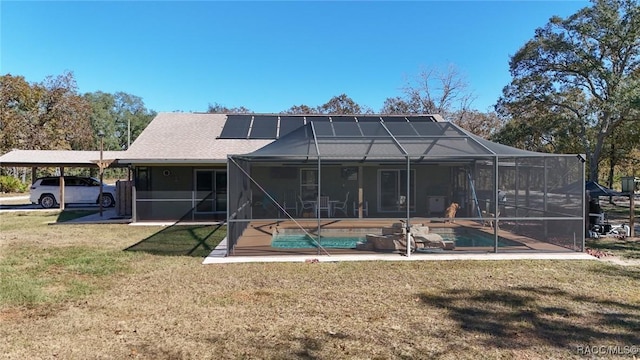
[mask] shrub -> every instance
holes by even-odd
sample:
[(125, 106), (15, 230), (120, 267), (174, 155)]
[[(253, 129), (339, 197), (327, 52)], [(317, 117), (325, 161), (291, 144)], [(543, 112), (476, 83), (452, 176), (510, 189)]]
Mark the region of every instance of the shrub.
[(11, 192), (16, 192), (20, 193), (25, 192), (28, 188), (28, 184), (24, 183), (17, 178), (10, 176), (0, 176), (0, 192), (8, 193)]

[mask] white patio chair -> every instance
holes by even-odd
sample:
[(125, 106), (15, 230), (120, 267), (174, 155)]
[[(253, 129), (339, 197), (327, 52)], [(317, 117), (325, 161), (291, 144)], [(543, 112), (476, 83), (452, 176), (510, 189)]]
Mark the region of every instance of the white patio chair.
[(347, 192), (345, 198), (344, 202), (338, 202), (333, 205), (332, 214), (333, 212), (332, 216), (335, 216), (336, 211), (339, 211), (343, 213), (345, 217), (348, 216), (347, 210), (348, 211), (347, 205), (349, 197), (350, 192)]
[[(283, 197), (284, 201), (282, 205), (284, 210), (290, 213), (290, 214), (294, 214), (299, 215), (298, 199), (297, 198), (298, 196), (294, 193), (284, 192)], [(292, 210), (291, 212), (289, 211)]]
[[(367, 201), (363, 201), (362, 206), (364, 216), (368, 216), (368, 203)], [(355, 201), (353, 203), (353, 210), (354, 216), (358, 217), (358, 203), (359, 202)]]
[(301, 207), (299, 211), (298, 216), (302, 216), (305, 212), (310, 211), (308, 212), (314, 213), (315, 211), (315, 201), (305, 200), (302, 199), (300, 195), (298, 195), (298, 199), (301, 203)]
[(330, 212), (331, 210), (328, 196), (320, 196), (319, 202), (317, 208), (317, 214), (320, 218), (321, 217), (322, 211), (326, 211), (327, 215), (327, 217), (331, 217), (331, 213)]

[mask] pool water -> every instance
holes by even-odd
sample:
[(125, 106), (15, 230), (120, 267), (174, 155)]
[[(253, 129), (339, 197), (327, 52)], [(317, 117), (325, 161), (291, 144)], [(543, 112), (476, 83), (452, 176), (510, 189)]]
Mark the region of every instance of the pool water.
[[(317, 248), (317, 243), (311, 237), (305, 234), (279, 234), (273, 236), (271, 246), (275, 248)], [(480, 234), (476, 235), (464, 234), (466, 235), (445, 234), (441, 234), (444, 240), (453, 240), (457, 247), (494, 247), (494, 237), (490, 235), (486, 235)], [(327, 248), (340, 248), (347, 249), (356, 248), (357, 243), (366, 242), (366, 236), (323, 236), (319, 242), (322, 247)], [(498, 247), (521, 246), (521, 243), (502, 238), (498, 238)]]
[[(273, 235), (271, 246), (275, 248), (313, 248), (317, 247), (317, 240), (315, 241), (309, 236), (305, 234), (290, 234), (286, 235)], [(345, 248), (343, 249), (355, 248), (357, 243), (366, 241), (366, 237), (321, 237), (320, 245), (325, 248)]]
[[(447, 234), (442, 236), (443, 240), (453, 240), (457, 247), (493, 247), (495, 244), (495, 240), (493, 236), (489, 235), (459, 235)], [(498, 247), (519, 246), (523, 244), (513, 241), (504, 238), (498, 237)]]

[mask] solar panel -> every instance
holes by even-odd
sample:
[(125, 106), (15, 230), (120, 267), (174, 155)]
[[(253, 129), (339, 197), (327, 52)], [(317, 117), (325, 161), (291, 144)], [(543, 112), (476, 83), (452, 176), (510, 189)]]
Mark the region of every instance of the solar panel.
[(407, 119), (403, 116), (382, 116), (384, 122), (407, 122)]
[(243, 139), (247, 138), (248, 134), (249, 126), (251, 121), (252, 115), (228, 115), (224, 126), (219, 137), (219, 138), (234, 139)]
[(386, 123), (385, 125), (394, 136), (416, 136), (417, 134), (414, 128), (411, 123), (407, 122), (392, 122), (390, 123)]
[(278, 116), (254, 116), (253, 122), (250, 129), (249, 134), (249, 139), (276, 139), (277, 132)]
[(331, 120), (334, 122), (355, 122), (355, 116), (331, 116)]
[(332, 124), (328, 122), (322, 122), (324, 121), (317, 122), (313, 121), (313, 127), (315, 131), (315, 134), (319, 137), (332, 137), (336, 134), (334, 134), (334, 130)]
[(304, 124), (304, 116), (281, 116), (280, 121), (279, 136), (280, 138), (293, 131), (303, 126)]
[(451, 128), (451, 130), (447, 131), (448, 126), (446, 125), (449, 123), (425, 122), (420, 122), (412, 124), (417, 131), (419, 135), (424, 136), (444, 136), (446, 131), (450, 133), (445, 135), (451, 136), (462, 135), (458, 132), (455, 129)]
[(369, 122), (367, 123), (359, 123), (360, 128), (362, 131), (363, 136), (366, 136), (364, 137), (370, 136), (375, 137), (384, 136), (388, 137), (389, 135), (388, 133), (380, 123), (377, 123)]
[(380, 116), (364, 116), (362, 117), (358, 117), (358, 122), (378, 122), (382, 119), (381, 118)]
[(337, 122), (333, 124), (336, 137), (361, 137), (362, 135), (359, 124), (355, 122)]
[(435, 119), (431, 116), (407, 116), (407, 119), (411, 122), (435, 122)]
[(310, 116), (306, 116), (307, 122), (311, 121), (316, 122), (329, 122), (329, 118), (328, 116), (318, 115), (312, 115)]

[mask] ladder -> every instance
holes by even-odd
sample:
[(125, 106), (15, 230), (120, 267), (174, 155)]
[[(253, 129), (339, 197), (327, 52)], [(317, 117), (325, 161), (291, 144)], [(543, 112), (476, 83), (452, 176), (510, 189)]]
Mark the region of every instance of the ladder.
[(472, 192), (473, 200), (478, 213), (479, 219), (480, 217), (480, 223), (483, 223), (482, 217), (482, 213), (480, 209), (475, 188), (474, 182), (471, 177), (471, 173), (467, 170), (467, 174)]

